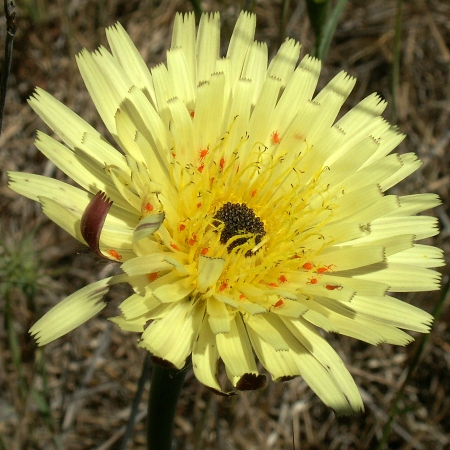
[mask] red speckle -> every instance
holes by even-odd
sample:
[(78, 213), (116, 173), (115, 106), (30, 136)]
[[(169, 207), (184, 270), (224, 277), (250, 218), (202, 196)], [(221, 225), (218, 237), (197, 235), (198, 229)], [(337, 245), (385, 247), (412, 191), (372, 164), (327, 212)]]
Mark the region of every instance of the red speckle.
[(121, 260), (122, 258), (122, 257), (116, 250), (112, 249), (108, 251), (108, 254), (113, 258), (117, 260)]
[(179, 247), (174, 243), (170, 243), (170, 247), (171, 247), (175, 250), (179, 250)]
[(307, 270), (312, 270), (313, 268), (313, 264), (310, 262), (306, 262), (302, 267)]
[(171, 154), (173, 157), (174, 159), (176, 156), (176, 155), (173, 151)]
[(313, 285), (318, 283), (318, 279), (313, 277), (311, 277), (306, 284), (309, 285)]
[(207, 149), (201, 149), (199, 153), (199, 157), (200, 159), (204, 159), (207, 155), (209, 152), (209, 150)]
[(278, 285), (276, 283), (272, 282), (273, 283), (269, 283), (266, 285), (273, 287), (278, 287)]
[(274, 307), (279, 307), (283, 305), (284, 303), (283, 299), (279, 299), (274, 305)]
[(191, 237), (188, 242), (190, 243), (188, 244), (192, 246), (196, 243), (197, 239), (197, 236), (194, 232), (192, 235), (192, 239)]
[(203, 203), (198, 203), (197, 206), (197, 208), (201, 208), (202, 204)]
[(321, 267), (317, 269), (317, 273), (321, 274), (326, 272), (330, 272), (332, 271), (331, 267), (336, 265), (332, 264), (330, 265)]
[(148, 201), (144, 207), (144, 210), (148, 212), (152, 212), (154, 208), (152, 204), (149, 202)]
[(201, 173), (203, 172), (204, 168), (204, 164), (200, 165), (202, 166), (197, 167), (197, 170)]
[(341, 290), (344, 288), (340, 285), (327, 285), (325, 286), (327, 290)]
[(285, 275), (280, 275), (280, 278), (279, 276), (278, 280), (280, 283), (284, 283), (287, 282), (287, 279)]
[(185, 224), (180, 224), (179, 227), (179, 231), (182, 231), (186, 229), (186, 228)]
[(221, 291), (225, 290), (228, 286), (229, 285), (225, 282), (224, 282), (220, 285), (219, 290), (220, 291)]
[(224, 169), (225, 163), (225, 159), (222, 157), (220, 160), (220, 161), (219, 165), (222, 172)]
[(254, 197), (256, 195), (257, 191), (256, 189), (252, 191), (250, 195), (252, 196), (250, 197)]
[(246, 298), (245, 295), (241, 294), (240, 293), (239, 299), (242, 300)]
[(213, 176), (210, 180), (210, 185), (212, 186), (213, 183), (215, 179)]
[(154, 272), (147, 275), (147, 276), (149, 280), (150, 281), (152, 282), (157, 279), (158, 275), (158, 272)]
[(189, 114), (191, 118), (194, 118), (195, 114), (195, 111), (193, 110), (189, 110)]
[(206, 255), (208, 253), (209, 249), (210, 248), (206, 247), (202, 249), (201, 252), (202, 255)]
[(271, 136), (271, 140), (273, 144), (279, 144), (281, 140), (278, 131), (274, 131)]

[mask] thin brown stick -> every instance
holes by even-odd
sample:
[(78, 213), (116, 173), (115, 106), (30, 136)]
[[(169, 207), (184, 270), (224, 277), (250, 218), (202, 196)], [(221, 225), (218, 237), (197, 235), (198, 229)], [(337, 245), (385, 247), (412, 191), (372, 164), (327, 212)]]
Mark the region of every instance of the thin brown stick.
[(0, 135), (1, 135), (6, 95), (8, 80), (12, 61), (13, 41), (17, 28), (16, 21), (15, 0), (4, 0), (4, 6), (7, 29), (7, 34), (5, 44), (5, 57), (4, 64), (1, 76), (0, 87)]

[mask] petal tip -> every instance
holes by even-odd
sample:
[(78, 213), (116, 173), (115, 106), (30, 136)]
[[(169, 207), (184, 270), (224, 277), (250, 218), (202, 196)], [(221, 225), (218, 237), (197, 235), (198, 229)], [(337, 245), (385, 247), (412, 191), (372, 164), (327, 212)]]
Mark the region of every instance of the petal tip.
[(266, 376), (262, 374), (246, 373), (239, 380), (236, 384), (236, 389), (243, 391), (246, 390), (255, 390), (264, 388), (266, 385)]

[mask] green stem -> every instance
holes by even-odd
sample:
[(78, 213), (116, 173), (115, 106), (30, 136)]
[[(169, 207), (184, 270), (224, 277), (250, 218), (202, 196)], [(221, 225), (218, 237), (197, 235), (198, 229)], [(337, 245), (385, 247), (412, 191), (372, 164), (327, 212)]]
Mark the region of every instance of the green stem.
[(153, 367), (148, 407), (147, 422), (147, 448), (150, 450), (171, 450), (174, 421), (178, 399), (182, 388), (185, 376), (185, 370), (168, 369), (155, 365)]

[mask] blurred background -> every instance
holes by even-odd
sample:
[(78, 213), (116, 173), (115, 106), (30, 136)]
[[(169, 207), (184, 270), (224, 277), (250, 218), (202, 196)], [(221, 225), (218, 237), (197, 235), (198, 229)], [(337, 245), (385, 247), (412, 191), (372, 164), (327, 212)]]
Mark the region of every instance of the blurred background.
[[(97, 318), (39, 350), (26, 331), (48, 309), (69, 294), (111, 271), (111, 266), (102, 261), (48, 220), (36, 204), (8, 190), (6, 170), (18, 170), (67, 180), (65, 176), (37, 151), (33, 143), (36, 129), (49, 131), (26, 103), (36, 85), (47, 90), (107, 136), (80, 77), (74, 57), (84, 46), (92, 51), (106, 43), (104, 28), (120, 21), (150, 66), (165, 60), (175, 13), (194, 10), (191, 2), (180, 0), (25, 0), (17, 3), (17, 28), (0, 148), (0, 361), (0, 449), (124, 449), (123, 436), (146, 352), (136, 346), (137, 335), (123, 332), (105, 319), (117, 314), (117, 305), (129, 292), (120, 286), (110, 294), (110, 303)], [(326, 336), (345, 362), (360, 388), (366, 407), (365, 413), (351, 417), (338, 417), (315, 396), (301, 377), (282, 384), (269, 383), (266, 389), (225, 398), (212, 394), (188, 372), (177, 414), (174, 449), (259, 449), (450, 449), (450, 311), (448, 297), (449, 267), (443, 267), (443, 292), (408, 294), (401, 298), (438, 316), (431, 334), (425, 341), (417, 334), (417, 341), (405, 348), (381, 344), (376, 347), (341, 336)], [(353, 0), (344, 7), (323, 65), (320, 88), (342, 69), (359, 79), (345, 107), (349, 109), (375, 90), (390, 103), (384, 117), (408, 135), (397, 151), (417, 153), (424, 163), (421, 169), (394, 189), (397, 194), (432, 192), (439, 194), (443, 204), (427, 214), (438, 216), (442, 234), (425, 242), (440, 247), (448, 254), (450, 226), (449, 210), (450, 114), (450, 2), (435, 0)], [(257, 39), (267, 42), (271, 56), (287, 35), (303, 44), (302, 55), (315, 52), (316, 41), (305, 0), (225, 0), (196, 2), (203, 11), (221, 11), (224, 50), (239, 12), (246, 7), (257, 14)], [(127, 449), (145, 449), (145, 422), (148, 380)], [(395, 46), (397, 10), (401, 6), (399, 52)], [(5, 42), (6, 26), (3, 13), (0, 17), (0, 49)]]

